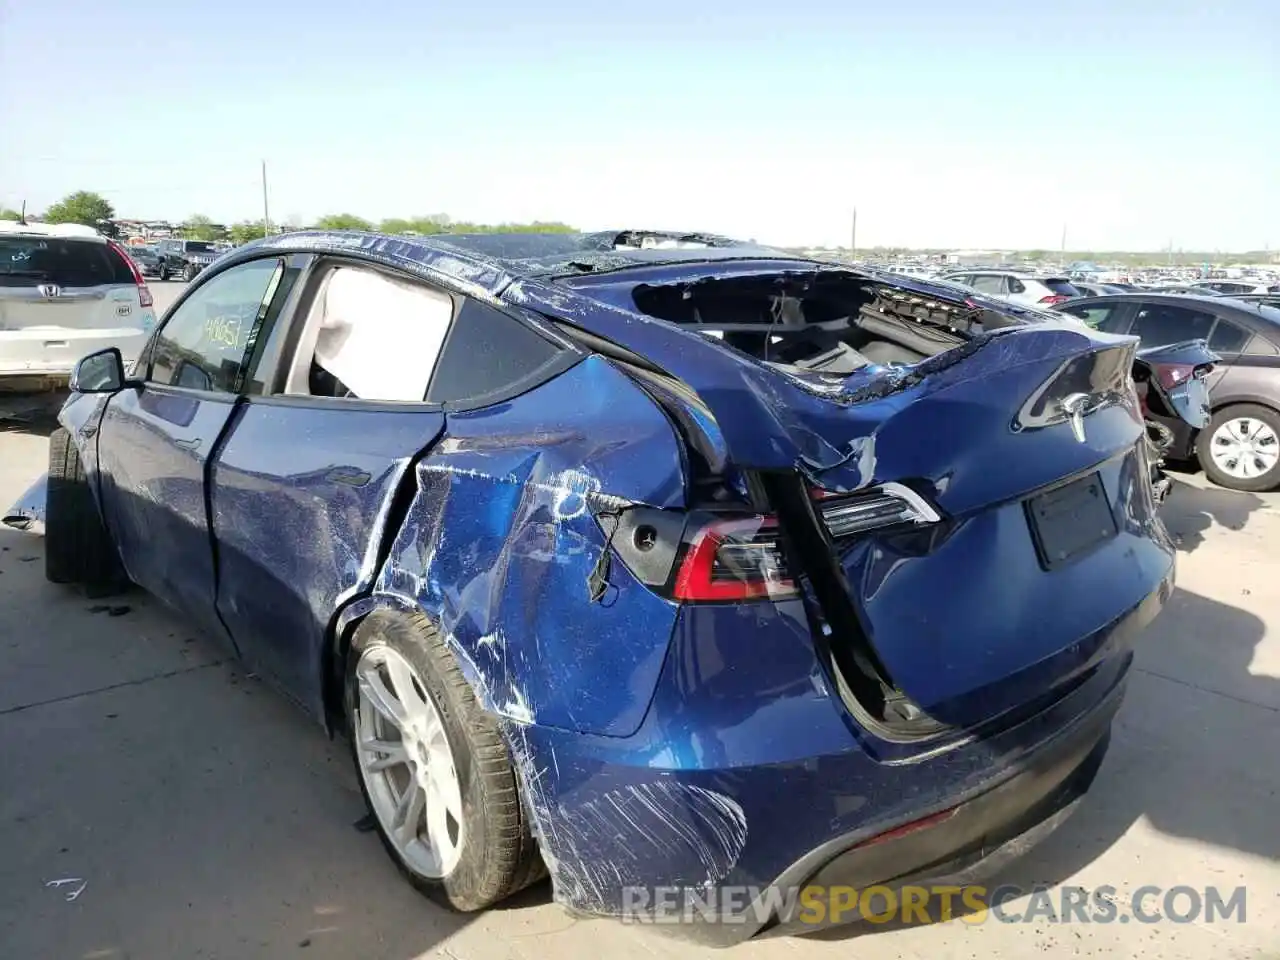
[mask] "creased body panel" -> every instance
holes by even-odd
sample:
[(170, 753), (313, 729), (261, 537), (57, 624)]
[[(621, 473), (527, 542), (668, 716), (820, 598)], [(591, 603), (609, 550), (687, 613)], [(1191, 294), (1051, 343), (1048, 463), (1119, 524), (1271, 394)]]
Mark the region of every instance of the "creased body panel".
[(322, 711), (324, 642), (334, 611), (355, 595), (370, 590), (377, 572), (378, 552), (395, 493), (413, 458), (432, 443), (443, 427), (444, 415), (432, 410), (360, 410), (334, 405), (278, 404), (251, 400), (240, 409), (230, 436), (212, 470), (212, 527), (218, 551), (218, 612), (244, 655), (317, 715)]
[(683, 465), (673, 429), (655, 404), (607, 361), (593, 356), (546, 384), (507, 403), (469, 413), (449, 414), (445, 437), (418, 466), (418, 490), (378, 583), (377, 593), (404, 598), (428, 610), (449, 637), (482, 701), (490, 709), (515, 720), (617, 736), (634, 731), (641, 721), (660, 670), (675, 619), (675, 606), (638, 584), (620, 562), (610, 564), (603, 596), (593, 602), (588, 583), (605, 547), (605, 534), (592, 514), (636, 503), (673, 508), (684, 503)]

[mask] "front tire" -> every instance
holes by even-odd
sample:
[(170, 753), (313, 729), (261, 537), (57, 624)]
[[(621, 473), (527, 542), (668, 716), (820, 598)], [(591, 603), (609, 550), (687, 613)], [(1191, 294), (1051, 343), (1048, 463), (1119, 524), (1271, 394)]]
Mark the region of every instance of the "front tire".
[(495, 717), (481, 707), (444, 641), (426, 617), (373, 613), (356, 631), (346, 663), (345, 710), (357, 776), (385, 848), (412, 884), (435, 901), (459, 911), (478, 911), (497, 903), (541, 876), (543, 869), (522, 806), (513, 763)]
[(97, 586), (123, 586), (126, 581), (115, 547), (109, 536), (95, 500), (78, 451), (67, 429), (59, 428), (50, 435), (49, 465), (46, 496), (45, 547), (46, 578), (53, 583), (79, 583)]
[(1207, 476), (1218, 485), (1231, 489), (1250, 492), (1270, 491), (1280, 485), (1280, 414), (1267, 407), (1251, 404), (1239, 404), (1223, 408), (1215, 414), (1209, 426), (1198, 435), (1197, 456)]
[(189, 283), (194, 280), (198, 272), (194, 265), (187, 263), (183, 269), (183, 280)]
[(158, 279), (163, 282), (168, 280), (170, 275), (166, 264), (162, 261), (158, 268)]

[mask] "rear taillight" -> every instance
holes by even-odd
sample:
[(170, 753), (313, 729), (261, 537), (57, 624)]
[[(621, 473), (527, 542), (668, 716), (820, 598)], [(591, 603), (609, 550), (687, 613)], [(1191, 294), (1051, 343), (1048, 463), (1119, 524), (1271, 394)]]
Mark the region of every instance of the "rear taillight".
[(1039, 304), (1045, 306), (1051, 306), (1066, 302), (1071, 298), (1064, 295), (1050, 295), (1042, 298), (1038, 301)]
[(154, 300), (136, 263), (123, 247), (117, 241), (108, 241), (108, 245), (125, 263), (128, 267), (138, 288), (140, 305), (144, 308), (153, 306)]
[(872, 489), (847, 495), (821, 496), (819, 510), (832, 537), (837, 539), (875, 531), (935, 523), (941, 519), (939, 512), (922, 497), (908, 487), (895, 483), (889, 483)]
[(689, 545), (675, 579), (673, 598), (688, 602), (720, 602), (789, 596), (797, 591), (789, 573), (779, 539), (776, 521), (768, 517), (756, 516), (742, 519), (714, 521), (699, 531)]
[(1158, 381), (1167, 390), (1172, 389), (1195, 377), (1202, 377), (1212, 370), (1212, 364), (1154, 364), (1154, 368)]

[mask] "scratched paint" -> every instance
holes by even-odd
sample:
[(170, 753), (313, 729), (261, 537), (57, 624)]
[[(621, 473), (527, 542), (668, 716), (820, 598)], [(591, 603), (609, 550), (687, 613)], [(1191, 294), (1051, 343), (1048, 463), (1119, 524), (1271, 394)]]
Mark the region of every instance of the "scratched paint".
[(568, 799), (556, 795), (548, 778), (560, 778), (558, 762), (552, 750), (546, 764), (539, 764), (533, 753), (523, 724), (505, 724), (541, 853), (550, 873), (555, 901), (574, 911), (618, 916), (623, 887), (649, 885), (711, 886), (724, 880), (736, 865), (748, 840), (747, 817), (738, 801), (720, 792), (665, 776), (597, 792), (587, 787)]

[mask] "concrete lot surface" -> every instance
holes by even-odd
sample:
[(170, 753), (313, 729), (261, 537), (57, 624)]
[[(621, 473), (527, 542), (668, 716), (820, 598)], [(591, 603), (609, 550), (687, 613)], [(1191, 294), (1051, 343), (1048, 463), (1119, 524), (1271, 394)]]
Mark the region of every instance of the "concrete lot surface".
[[(7, 960), (229, 958), (380, 958), (691, 957), (709, 952), (617, 923), (572, 920), (552, 904), (545, 884), (488, 914), (460, 918), (431, 905), (404, 884), (374, 837), (352, 826), (364, 813), (347, 753), (283, 699), (141, 593), (99, 601), (44, 582), (40, 536), (0, 527), (0, 956)], [(812, 958), (1131, 957), (1280, 957), (1280, 527), (1280, 497), (1236, 494), (1209, 488), (1199, 477), (1180, 477), (1166, 513), (1181, 544), (1179, 590), (1141, 646), (1139, 664), (1102, 774), (1076, 816), (999, 880), (1029, 889), (1036, 883), (1115, 887), (1123, 916), (1127, 895), (1142, 885), (1247, 888), (1246, 922), (1192, 923), (949, 923), (909, 928), (863, 927), (748, 944), (724, 956)], [(47, 426), (0, 426), (0, 510), (45, 469)]]

